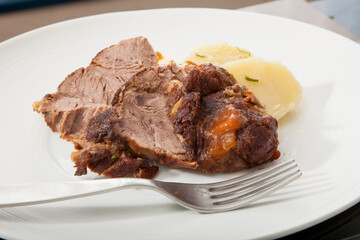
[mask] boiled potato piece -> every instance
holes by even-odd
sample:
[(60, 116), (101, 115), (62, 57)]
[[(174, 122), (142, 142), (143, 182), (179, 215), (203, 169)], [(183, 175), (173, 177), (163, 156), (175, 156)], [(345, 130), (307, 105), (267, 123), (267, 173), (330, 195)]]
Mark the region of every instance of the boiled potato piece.
[(198, 47), (192, 52), (190, 54), (185, 61), (190, 61), (196, 63), (196, 64), (211, 63), (219, 66), (227, 62), (236, 60), (250, 57), (251, 53), (247, 50), (236, 47), (231, 46), (225, 43), (215, 43), (213, 44), (205, 44)]
[(302, 100), (302, 88), (291, 72), (284, 66), (279, 63), (266, 61), (260, 58), (254, 57), (228, 62), (221, 66), (234, 75), (235, 78), (242, 84), (254, 92), (255, 96), (259, 99), (260, 103), (264, 106), (267, 113), (279, 120), (282, 117), (288, 112), (294, 109), (297, 104)]

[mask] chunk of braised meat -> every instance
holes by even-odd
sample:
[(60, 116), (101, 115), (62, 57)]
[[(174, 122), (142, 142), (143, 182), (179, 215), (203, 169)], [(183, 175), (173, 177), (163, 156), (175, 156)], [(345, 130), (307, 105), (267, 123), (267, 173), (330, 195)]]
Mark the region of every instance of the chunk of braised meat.
[[(214, 172), (231, 172), (255, 166), (265, 162), (271, 161), (279, 157), (277, 134), (277, 120), (268, 115), (252, 92), (245, 87), (237, 83), (233, 76), (224, 69), (209, 64), (194, 66), (184, 80), (185, 96), (178, 101), (173, 108), (170, 115), (173, 116), (174, 129), (182, 138), (187, 150), (191, 155), (191, 159), (195, 159), (199, 165), (199, 169), (209, 173)], [(188, 100), (192, 99), (191, 104)]]
[(104, 175), (108, 177), (125, 177), (146, 178), (151, 179), (156, 175), (158, 171), (158, 167), (154, 165), (147, 160), (140, 158), (134, 158), (127, 153), (120, 150), (118, 150), (113, 153), (111, 149), (100, 145), (101, 147), (95, 145), (94, 149), (89, 149), (83, 150), (73, 153), (72, 158), (76, 165), (77, 170), (74, 174), (79, 176), (82, 175), (87, 174), (87, 168), (94, 172)]
[(78, 151), (71, 155), (77, 169), (76, 175), (86, 174), (88, 170), (111, 177), (134, 177), (153, 178), (159, 169), (153, 163), (158, 162), (174, 168), (184, 168), (197, 169), (207, 172), (231, 172), (254, 166), (278, 158), (277, 121), (267, 114), (252, 92), (236, 82), (235, 78), (223, 68), (208, 64), (179, 66), (172, 62), (165, 66), (157, 65), (155, 52), (145, 38), (140, 37), (122, 41), (118, 44), (103, 50), (95, 57), (87, 68), (82, 68), (69, 75), (59, 87), (57, 93), (47, 95), (39, 102), (34, 103), (34, 110), (44, 115), (46, 122), (52, 130), (60, 133), (62, 138), (72, 141)]
[(197, 65), (193, 68), (191, 70), (187, 76), (184, 80), (184, 88), (187, 93), (194, 92), (199, 92), (203, 96), (222, 90), (229, 86), (231, 86), (236, 83), (235, 78), (227, 71), (223, 68), (210, 64), (200, 64), (202, 65)]
[[(197, 129), (201, 129), (198, 136), (198, 163), (201, 170), (208, 172), (232, 172), (240, 170), (244, 168), (249, 168), (279, 158), (279, 153), (277, 149), (278, 144), (277, 135), (277, 123), (276, 119), (270, 116), (260, 107), (240, 96), (228, 96), (223, 92), (218, 92), (207, 96), (202, 99), (202, 113)], [(233, 92), (229, 88), (227, 92)]]

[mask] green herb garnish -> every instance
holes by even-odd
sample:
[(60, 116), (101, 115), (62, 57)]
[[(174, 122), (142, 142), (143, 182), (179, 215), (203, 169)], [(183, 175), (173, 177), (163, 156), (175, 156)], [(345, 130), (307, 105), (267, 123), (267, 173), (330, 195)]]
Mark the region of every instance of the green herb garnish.
[(196, 56), (201, 58), (205, 58), (207, 56), (201, 55), (200, 55), (197, 53), (195, 53)]
[(250, 55), (251, 57), (251, 53), (247, 51), (241, 50), (240, 48), (236, 47), (239, 52), (243, 53), (247, 53), (249, 58)]
[(251, 78), (246, 75), (245, 76), (245, 80), (252, 82), (259, 82), (259, 80), (257, 79)]
[(114, 154), (111, 158), (111, 159), (115, 159), (116, 157)]

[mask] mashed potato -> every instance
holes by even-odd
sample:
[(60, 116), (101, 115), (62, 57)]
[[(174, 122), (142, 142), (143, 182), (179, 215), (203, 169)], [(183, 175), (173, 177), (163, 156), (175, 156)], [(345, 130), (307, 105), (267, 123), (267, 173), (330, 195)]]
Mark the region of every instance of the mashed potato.
[(238, 81), (249, 89), (253, 91), (256, 96), (269, 114), (279, 120), (282, 117), (288, 112), (294, 109), (297, 104), (302, 100), (302, 88), (291, 72), (284, 66), (277, 62), (269, 62), (257, 57), (253, 57), (249, 51), (230, 46), (224, 43), (220, 43), (218, 44), (205, 44), (195, 49), (186, 60), (194, 62), (198, 64), (205, 63), (211, 63), (223, 67), (231, 73), (233, 74), (237, 81)]
[(250, 57), (251, 53), (247, 50), (236, 47), (231, 46), (225, 43), (216, 43), (214, 44), (205, 44), (198, 47), (187, 57), (186, 61), (191, 61), (198, 64), (209, 63), (209, 62), (219, 66), (227, 62)]

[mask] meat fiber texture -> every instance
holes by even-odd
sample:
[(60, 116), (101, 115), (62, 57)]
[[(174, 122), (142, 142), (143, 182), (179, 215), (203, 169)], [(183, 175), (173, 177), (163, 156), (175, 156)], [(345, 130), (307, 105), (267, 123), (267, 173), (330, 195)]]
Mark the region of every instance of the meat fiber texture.
[(76, 150), (70, 155), (76, 167), (75, 175), (86, 175), (88, 170), (110, 177), (130, 177), (153, 178), (158, 171), (157, 163), (163, 164), (173, 168), (187, 168), (199, 170), (209, 173), (218, 172), (233, 172), (271, 161), (279, 157), (276, 119), (267, 114), (253, 93), (235, 81), (234, 77), (224, 69), (210, 64), (197, 65), (190, 63), (184, 66), (178, 66), (174, 61), (166, 65), (159, 65), (156, 54), (146, 38), (137, 37), (121, 41), (117, 44), (103, 50), (97, 54), (88, 67), (79, 69), (72, 73), (60, 84), (56, 93), (45, 95), (41, 101), (34, 103), (33, 108), (44, 116), (45, 121), (52, 131), (60, 133), (61, 138), (73, 142)]

